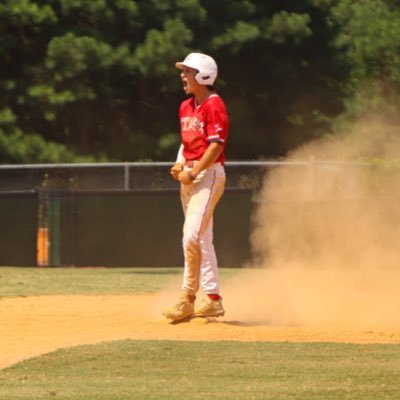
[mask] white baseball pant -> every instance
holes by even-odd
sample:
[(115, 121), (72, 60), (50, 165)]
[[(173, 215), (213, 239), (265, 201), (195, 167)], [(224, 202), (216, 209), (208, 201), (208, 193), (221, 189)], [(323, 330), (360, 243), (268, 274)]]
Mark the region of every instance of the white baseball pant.
[(185, 219), (183, 230), (184, 270), (182, 289), (192, 295), (196, 294), (199, 289), (201, 279), (201, 287), (206, 294), (219, 294), (219, 283), (217, 259), (213, 243), (213, 215), (215, 207), (224, 192), (226, 179), (224, 167), (220, 163), (216, 163), (202, 171), (190, 185), (181, 185), (181, 198)]

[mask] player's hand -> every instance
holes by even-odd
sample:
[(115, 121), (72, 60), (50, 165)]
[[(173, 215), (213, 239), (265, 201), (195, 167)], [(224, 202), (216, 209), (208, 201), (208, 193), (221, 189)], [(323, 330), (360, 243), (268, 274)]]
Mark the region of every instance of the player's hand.
[(194, 179), (192, 179), (190, 178), (194, 175), (190, 175), (190, 170), (184, 170), (180, 172), (178, 176), (178, 180), (179, 180), (181, 184), (187, 185), (192, 184)]
[(183, 165), (180, 163), (175, 163), (170, 170), (170, 173), (173, 179), (178, 180), (179, 180), (179, 175), (183, 170)]

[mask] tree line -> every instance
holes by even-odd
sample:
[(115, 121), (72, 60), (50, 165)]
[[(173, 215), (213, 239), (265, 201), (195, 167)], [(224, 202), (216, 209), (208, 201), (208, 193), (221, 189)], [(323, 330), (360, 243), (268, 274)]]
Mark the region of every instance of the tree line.
[(334, 132), (338, 124), (398, 96), (400, 89), (400, 4), (397, 0), (307, 0), (299, 1), (238, 0), (1, 0), (0, 8), (0, 163), (104, 161), (173, 160), (179, 141), (178, 107), (184, 96), (175, 62), (193, 50), (211, 54), (217, 60), (220, 73), (216, 87), (227, 103), (231, 124), (227, 154), (230, 159), (267, 159), (283, 157), (289, 151), (305, 142)]

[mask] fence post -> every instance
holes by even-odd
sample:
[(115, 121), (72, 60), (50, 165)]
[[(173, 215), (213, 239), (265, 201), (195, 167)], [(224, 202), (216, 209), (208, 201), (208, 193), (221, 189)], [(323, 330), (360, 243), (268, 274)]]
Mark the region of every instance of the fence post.
[(48, 215), (47, 215), (49, 230), (49, 266), (60, 266), (60, 199), (56, 193), (51, 193), (48, 197)]
[(41, 267), (54, 266), (60, 266), (60, 228), (61, 230), (60, 222), (61, 216), (60, 199), (56, 192), (52, 192), (48, 185), (48, 175), (45, 173), (44, 180), (38, 192), (38, 214), (37, 249), (37, 266)]
[(49, 234), (47, 216), (47, 204), (48, 188), (47, 190), (48, 182), (48, 176), (46, 173), (40, 187), (37, 192), (38, 210), (38, 220), (37, 241), (36, 245), (37, 249), (37, 255), (36, 259), (38, 267), (44, 267), (49, 265)]
[(129, 190), (129, 186), (130, 186), (129, 182), (130, 178), (129, 173), (129, 167), (128, 163), (125, 163), (124, 166), (124, 190)]

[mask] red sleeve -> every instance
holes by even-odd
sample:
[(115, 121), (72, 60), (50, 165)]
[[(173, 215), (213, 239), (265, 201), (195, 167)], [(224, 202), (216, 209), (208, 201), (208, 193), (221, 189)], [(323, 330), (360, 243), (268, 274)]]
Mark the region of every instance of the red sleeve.
[(206, 133), (207, 131), (207, 140), (209, 143), (216, 142), (225, 145), (227, 137), (229, 123), (227, 114), (225, 106), (223, 102), (220, 98), (216, 98), (210, 105), (208, 112), (207, 125)]

